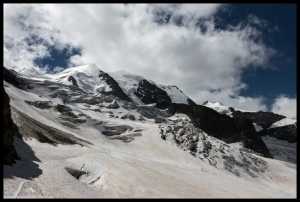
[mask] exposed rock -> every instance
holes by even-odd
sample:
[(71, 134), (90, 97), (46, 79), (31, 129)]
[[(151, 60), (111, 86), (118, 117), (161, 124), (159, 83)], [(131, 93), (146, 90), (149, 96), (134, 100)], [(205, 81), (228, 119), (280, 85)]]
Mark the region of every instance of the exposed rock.
[(102, 131), (102, 134), (108, 136), (119, 135), (123, 133), (127, 130), (129, 130), (129, 131), (133, 129), (131, 126), (123, 125), (102, 125), (102, 127), (107, 131)]
[(132, 134), (120, 136), (114, 137), (109, 139), (116, 140), (120, 140), (124, 142), (124, 143), (128, 143), (132, 141), (133, 139), (134, 141), (134, 137), (141, 136), (143, 135), (140, 133), (132, 133)]
[[(253, 153), (251, 149), (244, 150), (243, 147), (230, 146), (219, 140), (213, 137), (202, 138), (206, 136), (204, 132), (200, 129), (195, 127), (191, 124), (186, 125), (178, 126), (159, 126), (161, 133), (161, 138), (176, 144), (180, 148), (188, 152), (192, 155), (202, 160), (219, 169), (224, 167), (227, 170), (240, 177), (240, 170), (246, 173), (252, 177), (258, 177), (252, 172), (264, 172), (268, 167), (267, 162), (259, 158), (253, 156), (249, 153)], [(242, 124), (238, 124), (239, 128)], [(234, 156), (232, 155), (234, 152)]]
[(134, 115), (130, 114), (126, 114), (120, 117), (122, 119), (127, 119), (127, 118), (131, 120), (135, 120), (135, 119)]
[(105, 99), (101, 97), (89, 96), (85, 95), (81, 95), (81, 96), (76, 98), (69, 101), (71, 103), (84, 103), (92, 105), (94, 105), (102, 103), (104, 100)]
[(111, 103), (110, 106), (111, 109), (115, 109), (119, 108), (119, 104), (117, 102), (115, 98)]
[(25, 90), (23, 89), (30, 88), (28, 89), (32, 88), (29, 83), (27, 79), (20, 77), (18, 73), (13, 70), (10, 70), (4, 67), (3, 68), (3, 80), (14, 85), (16, 87)]
[(253, 122), (261, 126), (265, 129), (269, 128), (272, 124), (286, 117), (281, 115), (275, 114), (272, 112), (261, 112), (263, 111), (255, 112), (243, 112), (236, 110), (232, 109), (234, 108), (229, 108), (231, 109), (233, 118), (240, 117), (248, 118), (249, 119)]
[(37, 101), (33, 102), (29, 101), (24, 101), (27, 103), (41, 109), (47, 109), (52, 108), (53, 104), (52, 101)]
[(280, 127), (273, 128), (267, 129), (262, 130), (257, 133), (261, 136), (267, 136), (273, 137), (279, 140), (289, 141), (287, 142), (292, 143), (298, 142), (297, 141), (297, 127), (293, 124), (289, 125), (288, 125)]
[(3, 87), (3, 117), (4, 121), (3, 130), (3, 164), (6, 165), (13, 165), (14, 162), (15, 164), (15, 160), (19, 160), (19, 159), (18, 155), (14, 146), (14, 133), (13, 122), (11, 116), (10, 104), (10, 100), (8, 96)]
[(145, 120), (141, 115), (138, 120), (141, 121), (145, 121)]
[(104, 72), (100, 70), (100, 72), (99, 77), (103, 79), (110, 87), (112, 90), (113, 91), (103, 92), (102, 92), (103, 94), (108, 95), (113, 95), (120, 98), (121, 100), (132, 101), (123, 91), (120, 87), (119, 85), (111, 76)]
[(155, 120), (154, 123), (161, 123), (165, 120), (163, 118), (159, 118), (157, 117), (153, 119)]
[(73, 76), (69, 76), (68, 79), (68, 81), (72, 82), (72, 84), (78, 87), (77, 81), (75, 80)]
[(116, 97), (112, 95), (107, 95), (106, 97), (105, 95), (104, 101), (107, 102), (111, 103), (113, 100), (114, 102), (114, 100)]
[(196, 105), (196, 103), (192, 100), (189, 98), (187, 98), (187, 101), (189, 105)]
[(232, 118), (226, 115), (218, 113), (214, 110), (204, 106), (200, 105), (194, 105), (178, 104), (174, 103), (170, 104), (165, 103), (158, 105), (159, 107), (164, 106), (168, 106), (167, 111), (172, 114), (177, 113), (181, 113), (186, 114), (190, 118), (192, 122), (196, 127), (200, 128), (209, 135), (224, 141), (227, 143), (232, 143), (242, 141), (244, 144), (244, 146), (264, 155), (265, 157), (272, 158), (265, 144), (258, 133), (257, 134), (251, 120), (244, 118)]
[(246, 118), (233, 118), (233, 119), (235, 126), (235, 127), (240, 134), (241, 136), (241, 140), (245, 148), (248, 148), (256, 152), (263, 154), (265, 157), (272, 158), (267, 147), (261, 137), (256, 131), (251, 120)]
[(139, 112), (141, 115), (149, 119), (153, 119), (154, 117), (155, 116), (151, 113), (145, 110), (140, 109)]
[(72, 114), (72, 109), (69, 107), (65, 105), (62, 105), (58, 104), (57, 107), (58, 110), (62, 115), (73, 118), (78, 118), (78, 116), (76, 116), (73, 112)]
[(151, 83), (144, 79), (140, 80), (136, 92), (133, 93), (139, 98), (140, 98), (143, 103), (148, 104), (155, 103), (159, 103), (164, 102), (171, 103), (171, 100), (167, 93), (163, 90), (155, 85), (156, 84), (151, 84)]
[(61, 118), (72, 123), (76, 124), (85, 123), (86, 121), (86, 119), (82, 119), (69, 117), (62, 116), (59, 118)]

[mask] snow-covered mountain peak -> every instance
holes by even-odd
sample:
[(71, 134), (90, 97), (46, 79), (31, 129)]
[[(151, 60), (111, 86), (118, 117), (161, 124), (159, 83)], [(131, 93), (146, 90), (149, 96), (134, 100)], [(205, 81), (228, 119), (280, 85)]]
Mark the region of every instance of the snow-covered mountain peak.
[(53, 74), (54, 78), (56, 76), (60, 76), (68, 74), (84, 73), (88, 76), (92, 76), (99, 75), (99, 71), (100, 69), (94, 64), (86, 64), (88, 65), (84, 65), (73, 67), (68, 68), (63, 71), (56, 74)]
[(56, 74), (50, 75), (49, 74), (50, 80), (68, 85), (72, 85), (72, 84), (78, 87), (87, 93), (90, 93), (97, 94), (104, 91), (109, 91), (111, 90), (108, 85), (104, 82), (103, 82), (99, 76), (100, 72), (100, 70), (96, 65), (92, 64), (89, 64), (85, 65), (74, 67), (69, 68), (63, 71)]
[[(222, 114), (226, 114), (231, 117), (232, 117), (232, 111), (231, 111), (229, 106), (222, 105), (221, 103), (217, 102), (210, 102), (208, 101), (203, 104), (203, 106), (205, 106), (211, 108), (218, 112)], [(234, 108), (234, 110), (244, 112), (256, 112), (258, 111), (254, 111), (242, 109)]]

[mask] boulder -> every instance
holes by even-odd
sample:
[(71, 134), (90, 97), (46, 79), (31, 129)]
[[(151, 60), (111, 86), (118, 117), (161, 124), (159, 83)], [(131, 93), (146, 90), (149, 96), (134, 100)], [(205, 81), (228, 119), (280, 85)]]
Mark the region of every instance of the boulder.
[(115, 99), (111, 102), (110, 107), (111, 109), (115, 109), (119, 108), (119, 105), (116, 99)]

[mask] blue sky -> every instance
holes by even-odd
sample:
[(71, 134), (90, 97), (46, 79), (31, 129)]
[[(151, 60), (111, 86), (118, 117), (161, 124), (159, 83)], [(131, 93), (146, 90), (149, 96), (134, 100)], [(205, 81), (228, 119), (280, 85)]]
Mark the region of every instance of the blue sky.
[(88, 4), (4, 4), (4, 66), (17, 70), (25, 69), (22, 73), (32, 76), (32, 72), (38, 72), (52, 74), (73, 66), (93, 63), (104, 71), (109, 72), (123, 70), (141, 75), (159, 84), (176, 85), (197, 103), (201, 104), (207, 100), (242, 109), (270, 111), (295, 118), (296, 112), (296, 4), (164, 4), (126, 4), (98, 4), (94, 5)]
[(264, 42), (280, 52), (279, 56), (274, 58), (270, 61), (275, 69), (261, 69), (251, 70), (243, 72), (243, 81), (249, 85), (248, 89), (241, 91), (240, 95), (249, 96), (264, 95), (269, 109), (270, 109), (273, 101), (279, 93), (285, 94), (293, 98), (297, 94), (296, 89), (296, 35), (297, 31), (296, 16), (296, 4), (236, 4), (231, 7), (231, 12), (225, 12), (221, 14), (222, 19), (228, 23), (239, 21), (241, 21), (246, 18), (249, 13), (254, 15), (261, 19), (268, 21), (272, 27), (278, 27), (278, 31), (268, 31), (268, 29), (261, 29), (263, 33)]

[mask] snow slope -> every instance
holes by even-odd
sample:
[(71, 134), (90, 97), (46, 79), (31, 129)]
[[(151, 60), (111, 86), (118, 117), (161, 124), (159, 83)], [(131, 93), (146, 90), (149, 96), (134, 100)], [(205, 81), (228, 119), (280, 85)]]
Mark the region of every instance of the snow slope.
[[(137, 120), (141, 115), (137, 109), (126, 109), (122, 107), (114, 109), (107, 108), (108, 104), (104, 102), (99, 104), (73, 103), (68, 104), (74, 114), (81, 115), (86, 122), (81, 123), (71, 127), (62, 124), (63, 116), (54, 108), (59, 104), (63, 104), (61, 97), (52, 97), (54, 87), (66, 91), (68, 95), (72, 96), (72, 90), (63, 85), (39, 85), (35, 84), (35, 88), (24, 91), (19, 89), (8, 83), (4, 82), (5, 89), (11, 100), (10, 105), (15, 116), (19, 111), (44, 124), (68, 133), (74, 136), (93, 143), (87, 146), (59, 144), (55, 146), (46, 143), (42, 143), (33, 138), (27, 138), (23, 141), (15, 137), (15, 145), (21, 160), (17, 160), (14, 166), (3, 166), (3, 198), (10, 198), (115, 198), (296, 198), (296, 170), (294, 166), (281, 161), (259, 157), (268, 163), (268, 169), (263, 173), (259, 171), (257, 179), (245, 174), (239, 177), (223, 169), (222, 166), (217, 168), (191, 155), (170, 142), (161, 139), (159, 125), (169, 126), (175, 122), (185, 119), (184, 115), (176, 114), (160, 124), (156, 124), (154, 119), (144, 117), (144, 120)], [(105, 126), (112, 126), (126, 125), (131, 127), (118, 136), (125, 138), (136, 133), (131, 142), (125, 142), (120, 139), (115, 139), (104, 135)], [(54, 107), (47, 109), (40, 109), (26, 103), (25, 101), (52, 101)], [(85, 173), (77, 179), (70, 174), (66, 168), (80, 170)], [(237, 155), (239, 144), (230, 145), (228, 151), (233, 155)], [(128, 113), (134, 116), (135, 120), (116, 118)], [(84, 78), (88, 79), (92, 75), (86, 72)], [(216, 141), (216, 145), (220, 145), (220, 141), (208, 138), (212, 141)], [(59, 82), (65, 81), (62, 73)], [(93, 92), (94, 88), (82, 88)], [(116, 102), (121, 104), (121, 100)], [(18, 127), (23, 127), (17, 123)], [(28, 153), (29, 148), (32, 152)]]
[(297, 163), (297, 143), (288, 143), (287, 141), (279, 140), (275, 138), (267, 136), (262, 136), (262, 138), (267, 146), (270, 152), (270, 153), (273, 157), (275, 159), (291, 163), (292, 165), (293, 163), (295, 167)]
[(285, 119), (281, 119), (281, 120), (276, 122), (271, 125), (268, 129), (272, 128), (281, 127), (287, 125), (291, 125), (296, 123), (297, 121), (296, 119), (284, 118)]
[(79, 88), (88, 93), (98, 94), (104, 91), (104, 92), (111, 91), (111, 88), (104, 81), (103, 82), (99, 76), (100, 72), (100, 70), (96, 65), (92, 64), (87, 64), (89, 65), (84, 65), (76, 67), (69, 68), (61, 72), (56, 74), (48, 75), (51, 81), (60, 83), (68, 85), (72, 85), (72, 82), (68, 80), (70, 75), (71, 76), (75, 79), (77, 84)]
[(158, 85), (160, 88), (167, 92), (167, 93), (171, 99), (172, 101), (172, 103), (177, 103), (190, 104), (187, 101), (188, 97), (176, 86), (170, 86)]

